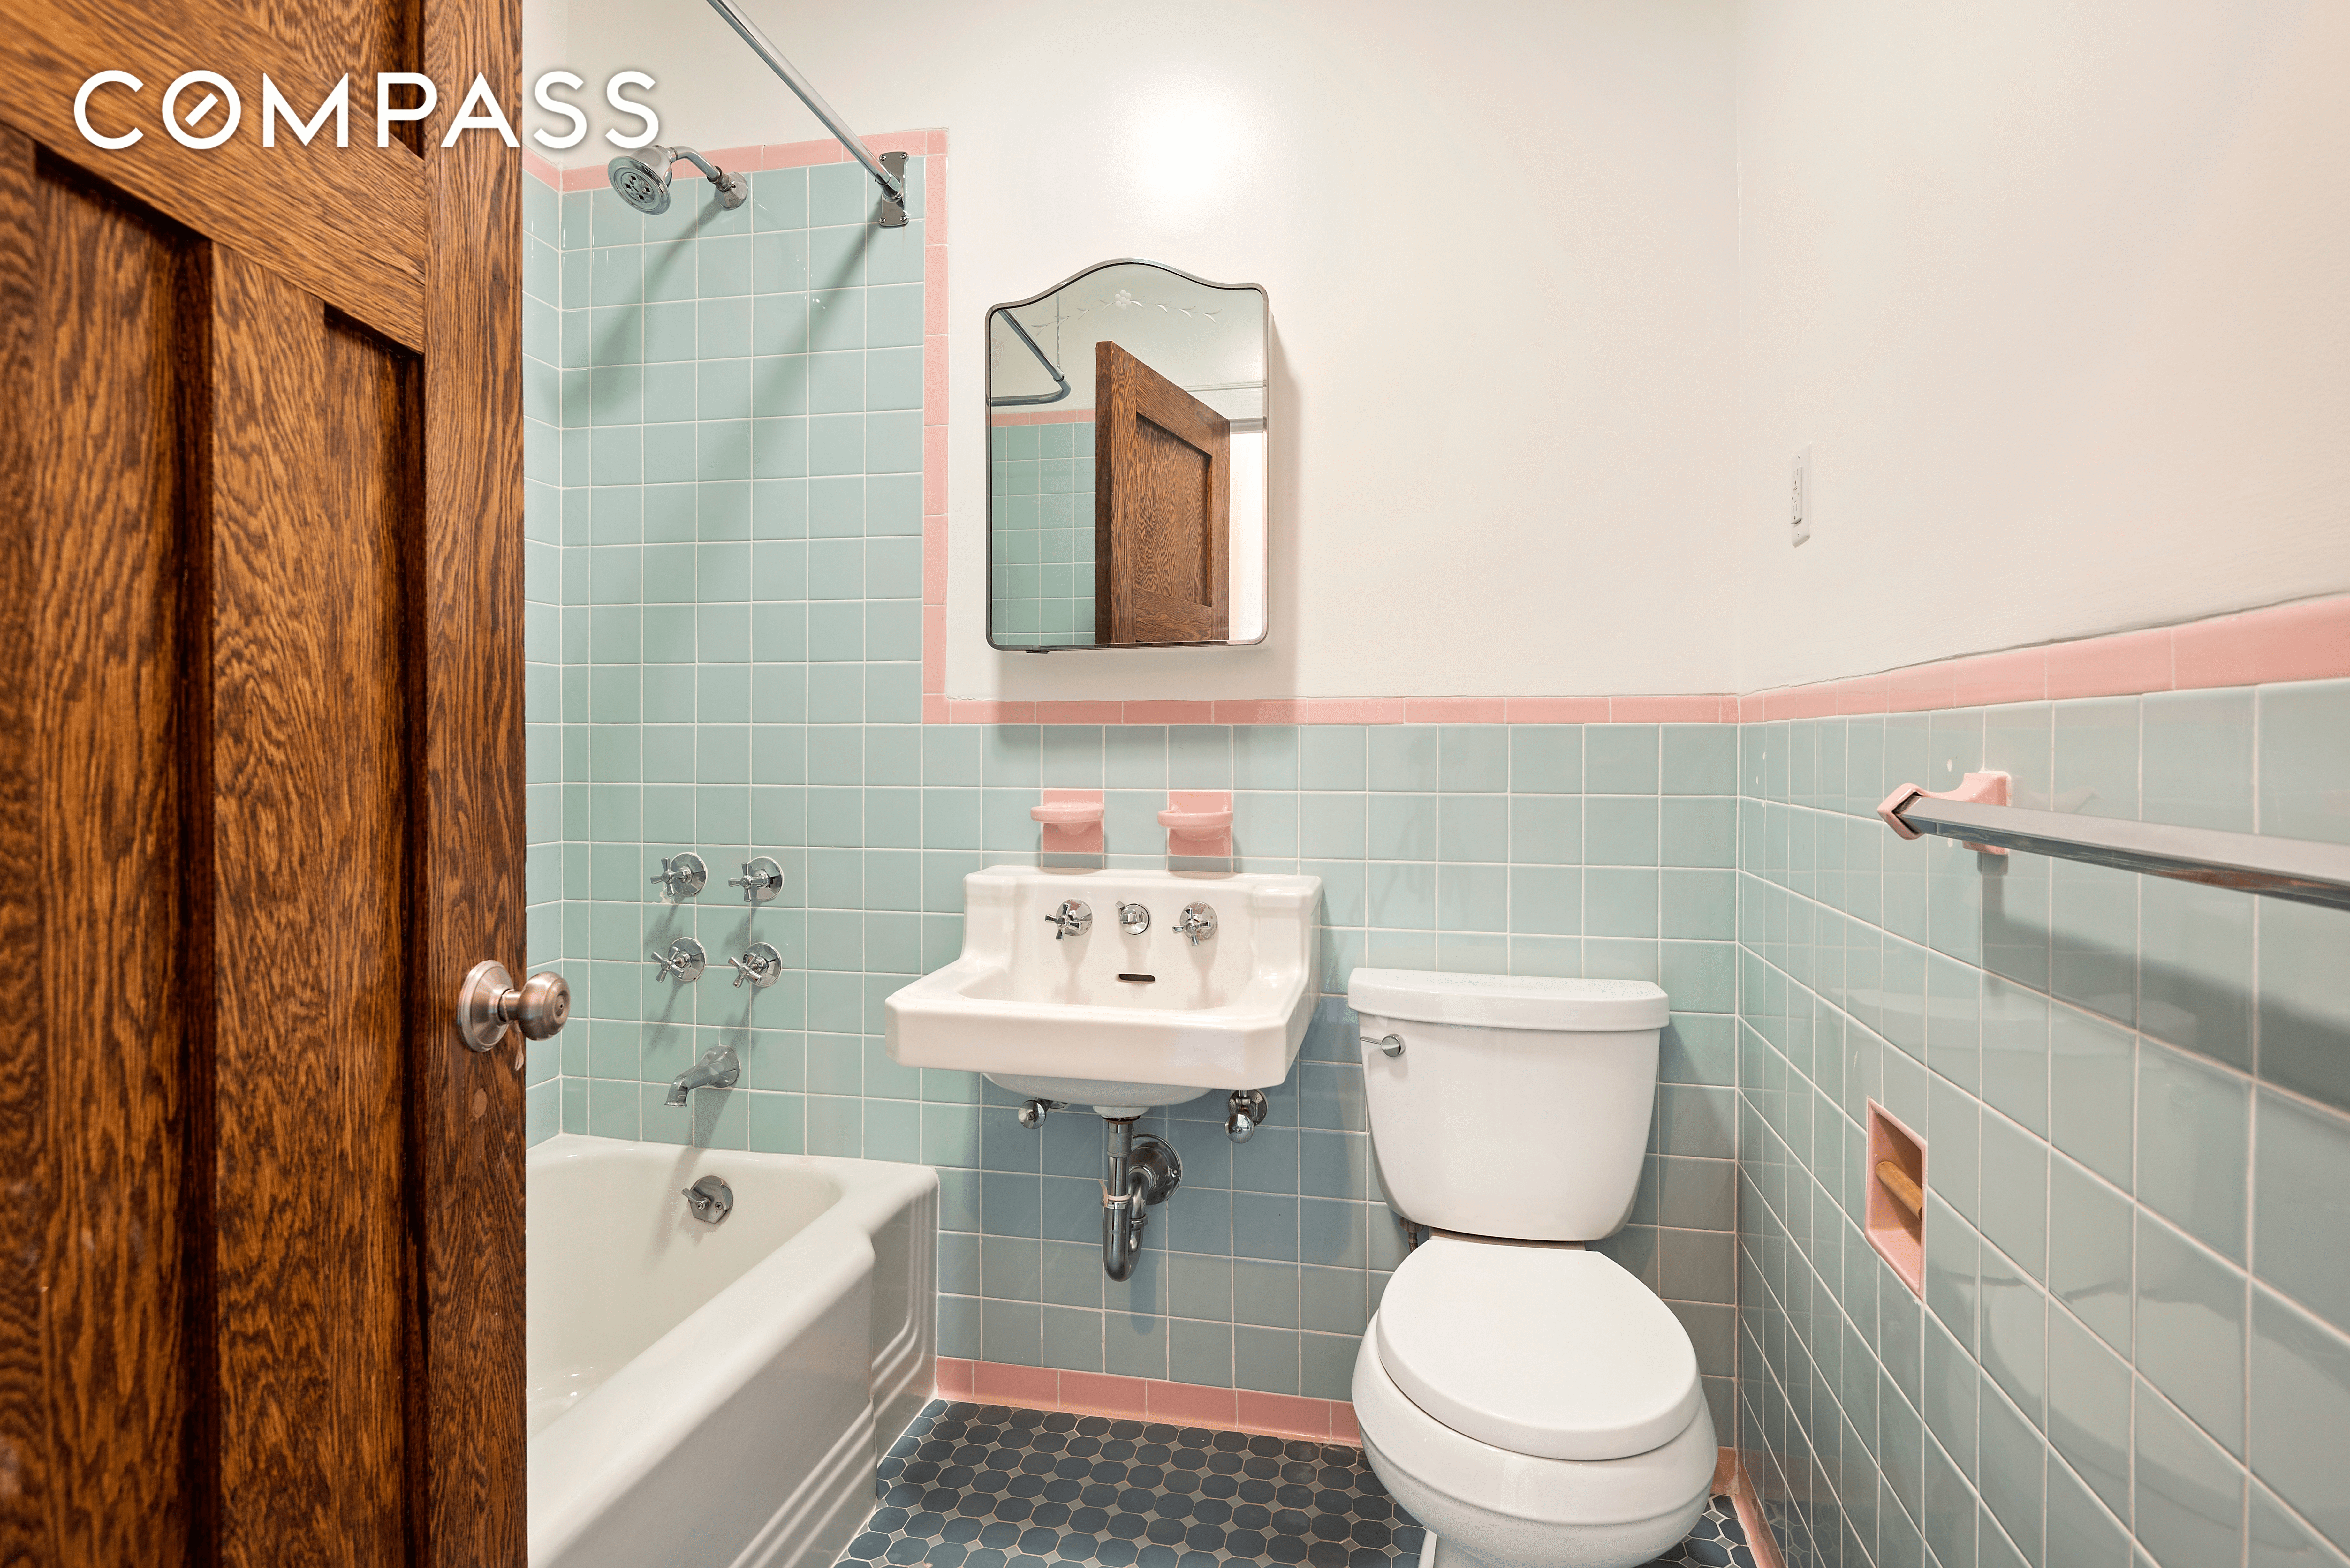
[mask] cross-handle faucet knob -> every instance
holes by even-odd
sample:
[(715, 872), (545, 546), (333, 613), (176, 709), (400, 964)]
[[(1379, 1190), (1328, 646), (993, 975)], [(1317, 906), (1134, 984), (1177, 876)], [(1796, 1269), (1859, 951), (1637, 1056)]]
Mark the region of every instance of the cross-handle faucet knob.
[(1148, 908), (1139, 903), (1122, 901), (1118, 904), (1118, 916), (1120, 928), (1128, 936), (1139, 936), (1146, 933), (1150, 926), (1152, 917)]
[(649, 879), (650, 884), (661, 888), (663, 901), (672, 903), (696, 898), (707, 884), (708, 871), (706, 864), (698, 855), (690, 851), (662, 859), (662, 873)]
[(743, 888), (744, 903), (756, 905), (770, 901), (777, 897), (785, 883), (785, 874), (777, 862), (771, 857), (760, 857), (742, 863), (743, 877), (729, 879), (729, 886)]
[(1084, 934), (1094, 920), (1089, 907), (1081, 900), (1070, 899), (1062, 902), (1055, 912), (1045, 918), (1047, 923), (1056, 928), (1055, 941)]
[(571, 1002), (569, 989), (562, 975), (544, 971), (530, 976), (519, 988), (513, 985), (510, 973), (497, 961), (484, 961), (473, 967), (461, 986), (456, 1019), (463, 1038), (471, 1049), (484, 1053), (496, 1045), (512, 1025), (529, 1040), (547, 1039), (566, 1026)]
[(737, 971), (732, 984), (739, 989), (747, 979), (756, 990), (773, 986), (779, 980), (783, 966), (780, 952), (769, 943), (754, 943), (742, 956), (729, 959), (728, 962)]
[(657, 983), (673, 979), (681, 985), (698, 981), (706, 966), (706, 953), (701, 944), (691, 937), (680, 937), (673, 940), (666, 953), (648, 954), (660, 969), (655, 978)]
[(1204, 903), (1195, 902), (1187, 906), (1172, 928), (1183, 936), (1193, 946), (1212, 939), (1217, 928), (1217, 918), (1212, 909)]

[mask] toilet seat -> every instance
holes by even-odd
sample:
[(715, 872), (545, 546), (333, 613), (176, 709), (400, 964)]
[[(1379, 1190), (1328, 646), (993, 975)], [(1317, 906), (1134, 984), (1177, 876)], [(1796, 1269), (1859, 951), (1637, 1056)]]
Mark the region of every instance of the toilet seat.
[(1531, 1247), (1439, 1237), (1417, 1249), (1394, 1273), (1370, 1331), (1385, 1375), (1410, 1403), (1453, 1432), (1506, 1452), (1539, 1459), (1593, 1462), (1622, 1459), (1659, 1449), (1684, 1432), (1703, 1403), (1699, 1367), (1685, 1328), (1658, 1297), (1609, 1257), (1587, 1250)]
[(1701, 1399), (1690, 1421), (1668, 1442), (1639, 1455), (1598, 1461), (1551, 1459), (1510, 1452), (1459, 1432), (1421, 1409), (1398, 1387), (1380, 1360), (1376, 1333), (1366, 1333), (1350, 1389), (1364, 1447), (1388, 1490), (1420, 1521), (1450, 1541), (1469, 1542), (1482, 1558), (1502, 1562), (1556, 1561), (1553, 1533), (1562, 1529), (1606, 1531), (1647, 1542), (1625, 1562), (1644, 1562), (1679, 1539), (1703, 1503), (1720, 1455), (1710, 1413)]

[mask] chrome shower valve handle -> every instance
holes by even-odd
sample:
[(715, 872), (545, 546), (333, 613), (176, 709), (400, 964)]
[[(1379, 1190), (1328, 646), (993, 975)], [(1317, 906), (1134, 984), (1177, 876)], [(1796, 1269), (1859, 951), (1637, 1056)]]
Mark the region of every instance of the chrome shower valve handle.
[(771, 857), (760, 857), (742, 862), (743, 876), (729, 879), (728, 886), (743, 888), (744, 903), (755, 905), (771, 901), (777, 897), (785, 884), (785, 875), (779, 864)]
[(747, 979), (754, 989), (766, 989), (776, 983), (784, 968), (780, 952), (769, 943), (754, 943), (742, 956), (729, 959), (728, 962), (736, 971), (733, 985), (739, 989)]
[(672, 980), (682, 985), (696, 982), (706, 968), (706, 953), (701, 944), (691, 937), (680, 937), (672, 941), (666, 952), (648, 954), (657, 966), (656, 982)]
[(697, 855), (690, 851), (662, 859), (660, 874), (649, 879), (650, 885), (661, 888), (663, 902), (673, 903), (698, 897), (708, 882), (707, 864)]

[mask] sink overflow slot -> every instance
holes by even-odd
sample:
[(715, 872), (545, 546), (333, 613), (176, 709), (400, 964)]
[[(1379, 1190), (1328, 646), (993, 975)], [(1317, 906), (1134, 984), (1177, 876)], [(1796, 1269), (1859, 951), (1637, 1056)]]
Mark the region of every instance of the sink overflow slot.
[(1118, 981), (1124, 982), (1149, 983), (1155, 982), (1155, 975), (1143, 973), (1128, 973), (1121, 972), (1117, 977)]

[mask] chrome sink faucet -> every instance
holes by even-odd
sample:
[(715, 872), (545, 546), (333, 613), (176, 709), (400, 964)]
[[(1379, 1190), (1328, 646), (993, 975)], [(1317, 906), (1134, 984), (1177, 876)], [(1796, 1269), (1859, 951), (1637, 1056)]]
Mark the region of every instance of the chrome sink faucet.
[(733, 1087), (738, 1083), (741, 1073), (740, 1059), (730, 1045), (709, 1047), (696, 1064), (671, 1080), (665, 1102), (670, 1106), (686, 1106), (691, 1090), (706, 1087)]
[(1093, 919), (1089, 907), (1082, 900), (1070, 899), (1063, 901), (1053, 914), (1045, 917), (1046, 923), (1055, 927), (1056, 942), (1073, 936), (1082, 935), (1090, 928)]

